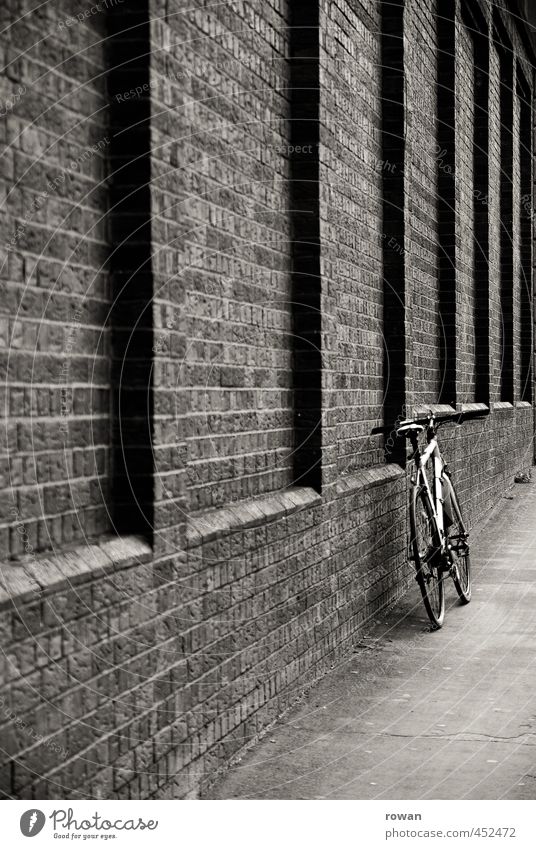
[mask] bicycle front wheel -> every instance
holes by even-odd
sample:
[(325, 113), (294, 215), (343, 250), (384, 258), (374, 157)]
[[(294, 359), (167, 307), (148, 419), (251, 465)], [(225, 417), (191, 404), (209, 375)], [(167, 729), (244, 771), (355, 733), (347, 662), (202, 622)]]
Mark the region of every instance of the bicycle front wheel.
[(453, 524), (447, 529), (448, 542), (453, 556), (453, 579), (456, 590), (463, 604), (468, 604), (471, 599), (471, 566), (467, 531), (462, 518), (458, 499), (450, 477), (445, 474), (443, 479), (447, 489), (447, 495), (450, 500)]
[(444, 595), (443, 574), (440, 568), (440, 548), (438, 544), (438, 533), (428, 490), (423, 486), (413, 485), (410, 503), (410, 517), (411, 545), (416, 572), (416, 576), (428, 616), (435, 628), (439, 628), (443, 625), (445, 606)]

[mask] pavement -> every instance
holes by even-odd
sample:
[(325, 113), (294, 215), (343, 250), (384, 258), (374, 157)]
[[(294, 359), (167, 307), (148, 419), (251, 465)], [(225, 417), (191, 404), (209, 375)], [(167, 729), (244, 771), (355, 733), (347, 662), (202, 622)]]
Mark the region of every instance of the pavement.
[(491, 514), (472, 540), (473, 598), (469, 606), (460, 606), (452, 582), (448, 580), (446, 620), (441, 631), (430, 632), (416, 582), (396, 607), (377, 618), (355, 642), (352, 655), (332, 670), (243, 757), (206, 796), (217, 799), (536, 799), (536, 484), (517, 484)]

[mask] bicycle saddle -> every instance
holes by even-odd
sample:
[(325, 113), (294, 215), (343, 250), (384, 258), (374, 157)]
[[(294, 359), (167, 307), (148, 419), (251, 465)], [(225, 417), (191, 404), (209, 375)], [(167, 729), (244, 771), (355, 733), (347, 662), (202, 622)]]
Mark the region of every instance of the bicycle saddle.
[(425, 427), (414, 422), (410, 422), (399, 427), (396, 431), (397, 435), (402, 436), (409, 437), (415, 434), (420, 433), (424, 431)]

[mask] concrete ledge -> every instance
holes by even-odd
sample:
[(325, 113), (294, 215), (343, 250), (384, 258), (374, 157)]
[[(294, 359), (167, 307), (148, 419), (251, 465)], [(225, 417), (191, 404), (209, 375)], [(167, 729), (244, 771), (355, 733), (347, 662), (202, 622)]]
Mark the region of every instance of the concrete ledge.
[(524, 401), (518, 401), (516, 404), (516, 408), (519, 409), (532, 409), (532, 405), (530, 402)]
[(423, 405), (413, 408), (413, 412), (408, 418), (412, 418), (419, 419), (427, 417), (432, 412), (435, 417), (440, 418), (443, 416), (447, 416), (455, 414), (456, 412), (455, 408), (447, 404), (436, 404)]
[(461, 412), (466, 413), (490, 413), (490, 407), (484, 403), (478, 403), (465, 403), (460, 405)]
[(186, 539), (187, 548), (191, 549), (237, 530), (258, 526), (292, 514), (302, 509), (320, 504), (322, 498), (315, 490), (305, 487), (295, 487), (267, 497), (236, 504), (230, 507), (215, 510), (193, 517), (189, 517)]
[(344, 477), (338, 481), (335, 490), (336, 497), (343, 496), (360, 490), (364, 491), (380, 485), (395, 481), (405, 476), (405, 472), (398, 464), (385, 464), (387, 465), (377, 466), (361, 470), (355, 473)]
[(152, 558), (152, 549), (144, 539), (134, 536), (126, 537), (111, 537), (100, 542), (76, 547), (56, 553), (45, 553), (41, 556), (26, 557), (17, 562), (0, 563), (0, 609), (13, 603), (14, 598), (19, 602), (24, 602), (36, 597), (87, 581), (96, 576), (101, 576), (136, 564), (149, 562)]
[(497, 402), (492, 402), (492, 410), (495, 412), (513, 412), (514, 408), (513, 404), (509, 402), (499, 401), (495, 401)]

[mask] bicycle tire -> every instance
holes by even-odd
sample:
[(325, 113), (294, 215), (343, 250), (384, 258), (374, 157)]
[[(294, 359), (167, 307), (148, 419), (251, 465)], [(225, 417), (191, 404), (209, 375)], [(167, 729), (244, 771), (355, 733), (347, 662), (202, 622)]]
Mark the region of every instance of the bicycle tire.
[(445, 606), (443, 578), (443, 574), (439, 566), (439, 555), (438, 534), (430, 497), (426, 487), (415, 484), (412, 488), (410, 503), (410, 517), (411, 545), (416, 572), (416, 578), (422, 595), (425, 608), (432, 625), (437, 629), (441, 628), (444, 620)]
[(456, 492), (453, 484), (449, 476), (445, 474), (443, 479), (449, 487), (453, 522), (447, 532), (448, 543), (455, 555), (455, 568), (453, 574), (453, 581), (460, 600), (464, 604), (468, 604), (471, 599), (472, 585), (470, 551), (469, 543), (467, 541), (467, 531), (462, 517)]

